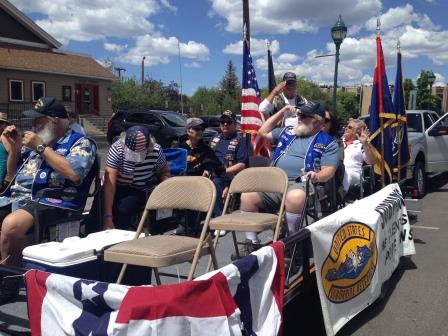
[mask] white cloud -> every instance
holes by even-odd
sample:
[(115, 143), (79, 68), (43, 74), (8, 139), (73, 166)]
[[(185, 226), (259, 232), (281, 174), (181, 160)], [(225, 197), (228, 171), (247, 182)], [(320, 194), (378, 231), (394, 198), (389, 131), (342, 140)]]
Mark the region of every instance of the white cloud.
[(281, 54), (278, 58), (278, 62), (287, 63), (293, 63), (300, 59), (299, 58), (297, 55), (289, 53), (283, 53), (285, 54)]
[(105, 50), (117, 53), (122, 51), (128, 47), (128, 45), (121, 45), (113, 43), (109, 43), (105, 42), (103, 45), (103, 46)]
[[(169, 63), (169, 57), (178, 55), (178, 41), (176, 37), (171, 37), (153, 36), (148, 34), (146, 35), (137, 37), (135, 46), (129, 49), (126, 53), (119, 56), (119, 60), (126, 63), (136, 64), (140, 64), (143, 56), (146, 56), (145, 65), (150, 66)], [(205, 61), (209, 59), (209, 48), (203, 44), (193, 41), (189, 41), (186, 43), (180, 42), (180, 47), (181, 57), (191, 59), (198, 61)]]
[(149, 21), (148, 17), (157, 13), (166, 8), (171, 11), (175, 10), (175, 7), (171, 6), (167, 0), (144, 0), (146, 1), (136, 0), (119, 1), (111, 0), (90, 1), (82, 0), (41, 0), (37, 1), (31, 0), (11, 0), (13, 4), (26, 13), (29, 12), (45, 14), (46, 18), (38, 20), (35, 22), (61, 42), (66, 43), (71, 40), (82, 41), (89, 41), (101, 39), (107, 37), (115, 37), (124, 38), (154, 32), (154, 25)]
[(190, 63), (186, 63), (183, 65), (187, 68), (199, 68), (201, 67), (200, 63), (196, 62), (192, 62)]
[[(322, 26), (328, 27), (334, 24), (338, 15), (343, 13), (343, 19), (352, 24), (361, 24), (377, 13), (381, 6), (381, 0), (316, 0), (312, 1), (304, 0), (276, 0), (274, 7), (272, 1), (264, 0), (250, 0), (250, 14), (251, 34), (263, 33), (276, 34), (286, 34), (293, 31), (300, 32), (311, 32), (315, 31)], [(221, 17), (226, 21), (225, 28), (228, 32), (241, 33), (242, 11), (242, 5), (241, 0), (211, 0), (212, 4), (211, 16), (216, 16)]]
[[(278, 40), (269, 41), (268, 39), (263, 39), (251, 38), (250, 43), (250, 52), (252, 57), (258, 56), (267, 55), (267, 42), (271, 43), (270, 44), (270, 49), (272, 54), (278, 53), (280, 49), (280, 45)], [(237, 42), (229, 44), (223, 48), (223, 53), (227, 54), (242, 55), (243, 51), (243, 40)]]

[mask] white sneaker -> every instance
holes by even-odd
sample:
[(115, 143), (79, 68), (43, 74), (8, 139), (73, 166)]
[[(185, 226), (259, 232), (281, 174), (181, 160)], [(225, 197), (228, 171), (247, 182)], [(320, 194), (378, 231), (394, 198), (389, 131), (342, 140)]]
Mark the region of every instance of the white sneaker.
[(218, 236), (222, 237), (225, 236), (227, 232), (228, 231), (222, 230), (215, 230), (214, 232), (214, 236), (220, 235)]

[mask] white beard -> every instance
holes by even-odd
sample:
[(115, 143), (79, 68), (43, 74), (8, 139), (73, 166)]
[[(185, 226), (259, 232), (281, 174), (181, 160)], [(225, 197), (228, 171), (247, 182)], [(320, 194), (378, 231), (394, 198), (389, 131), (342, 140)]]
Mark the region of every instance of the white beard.
[(46, 145), (50, 144), (55, 138), (56, 137), (55, 132), (55, 125), (52, 123), (48, 123), (43, 129), (36, 133)]
[(295, 132), (296, 136), (303, 137), (309, 136), (311, 135), (314, 128), (314, 123), (307, 125), (303, 124), (299, 122), (295, 127), (294, 130), (294, 134)]

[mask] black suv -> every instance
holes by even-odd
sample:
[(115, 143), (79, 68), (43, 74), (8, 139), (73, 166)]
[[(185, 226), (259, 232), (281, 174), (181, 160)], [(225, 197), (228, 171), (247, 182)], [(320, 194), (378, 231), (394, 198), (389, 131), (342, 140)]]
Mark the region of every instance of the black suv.
[[(170, 147), (173, 141), (177, 140), (181, 137), (186, 134), (186, 117), (176, 112), (170, 111), (154, 110), (143, 108), (131, 108), (133, 109), (120, 110), (112, 117), (108, 124), (107, 139), (110, 144), (114, 142), (121, 133), (132, 126), (139, 125), (146, 127), (155, 138), (158, 144), (160, 144), (164, 149)], [(207, 143), (218, 133), (211, 129), (206, 129), (203, 135), (204, 141)]]

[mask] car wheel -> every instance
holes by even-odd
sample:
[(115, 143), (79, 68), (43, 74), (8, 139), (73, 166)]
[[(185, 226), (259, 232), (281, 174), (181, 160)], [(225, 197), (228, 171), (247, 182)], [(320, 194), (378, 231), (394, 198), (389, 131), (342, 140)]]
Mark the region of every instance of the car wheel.
[(423, 198), (425, 194), (426, 190), (426, 177), (424, 164), (422, 161), (418, 161), (415, 165), (414, 167), (413, 174), (413, 186), (417, 192), (417, 198)]

